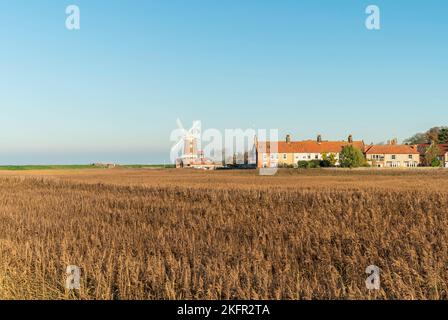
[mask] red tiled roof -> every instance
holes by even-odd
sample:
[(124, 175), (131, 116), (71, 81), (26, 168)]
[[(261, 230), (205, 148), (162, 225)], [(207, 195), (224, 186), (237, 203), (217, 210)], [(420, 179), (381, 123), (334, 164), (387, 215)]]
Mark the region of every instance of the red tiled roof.
[[(350, 144), (359, 149), (363, 151), (364, 149), (364, 141), (353, 141), (353, 144), (346, 141), (326, 141), (318, 142), (314, 140), (307, 140), (305, 141), (301, 141), (291, 142), (281, 141), (277, 142), (277, 152), (280, 153), (337, 153), (341, 152), (342, 148)], [(259, 142), (257, 148), (258, 151), (264, 153), (270, 153), (270, 141), (266, 142)]]
[[(429, 144), (419, 144), (417, 147), (418, 152), (419, 150), (420, 155), (424, 156), (426, 153), (427, 148), (431, 145)], [(447, 152), (448, 154), (448, 144), (439, 144), (436, 146), (438, 146), (440, 151), (439, 155), (442, 156), (444, 156)]]
[(366, 154), (419, 154), (419, 153), (415, 147), (416, 146), (404, 145), (371, 145), (373, 146), (369, 146), (366, 150)]

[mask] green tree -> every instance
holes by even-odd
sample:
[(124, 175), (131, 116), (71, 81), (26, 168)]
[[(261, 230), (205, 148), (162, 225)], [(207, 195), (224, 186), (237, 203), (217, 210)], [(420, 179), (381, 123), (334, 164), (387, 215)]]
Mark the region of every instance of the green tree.
[(439, 157), (440, 153), (440, 150), (436, 143), (433, 142), (427, 149), (425, 153), (425, 159), (426, 165), (433, 166), (431, 167), (436, 167), (441, 166), (441, 163), (438, 157)]
[[(324, 167), (334, 167), (336, 164), (336, 157), (334, 153), (326, 154), (328, 153), (323, 153), (322, 156), (322, 161), (326, 164), (320, 166)], [(329, 165), (326, 165), (327, 164)]]
[(448, 127), (441, 127), (439, 131), (438, 137), (439, 143), (443, 144), (447, 144), (448, 142)]
[(442, 127), (434, 127), (430, 129), (424, 133), (418, 133), (411, 137), (405, 140), (404, 139), (404, 143), (411, 144), (423, 144), (435, 142), (438, 143), (448, 143), (448, 127), (444, 126), (440, 126)]
[(357, 167), (366, 166), (366, 160), (362, 152), (357, 148), (351, 145), (346, 145), (342, 150), (340, 154), (340, 161), (341, 167), (353, 168)]
[(430, 129), (429, 129), (426, 134), (428, 138), (427, 140), (431, 143), (437, 143), (439, 142), (439, 138), (440, 128), (438, 127), (434, 127)]
[(409, 144), (423, 144), (428, 142), (428, 137), (427, 133), (418, 133), (413, 136), (405, 140), (404, 139), (404, 143)]

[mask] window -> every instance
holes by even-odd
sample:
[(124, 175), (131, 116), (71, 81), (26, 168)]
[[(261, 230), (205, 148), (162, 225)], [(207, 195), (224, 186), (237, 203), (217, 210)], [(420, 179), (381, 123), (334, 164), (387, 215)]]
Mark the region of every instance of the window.
[(372, 155), (371, 158), (372, 159), (375, 161), (384, 161), (384, 155), (380, 155), (376, 154), (378, 155)]
[(283, 159), (286, 160), (287, 158), (287, 154), (283, 154)]
[(265, 154), (263, 154), (263, 159), (266, 160), (267, 159), (267, 155)]
[(399, 167), (401, 166), (400, 162), (388, 162), (388, 166), (393, 167)]
[(392, 155), (391, 159), (392, 158), (394, 161), (396, 159), (396, 155)]
[(315, 156), (315, 159), (319, 159), (319, 155), (317, 153)]
[(409, 160), (410, 159), (413, 159), (413, 156), (412, 155), (408, 155)]
[(308, 154), (308, 159), (311, 159), (311, 154)]

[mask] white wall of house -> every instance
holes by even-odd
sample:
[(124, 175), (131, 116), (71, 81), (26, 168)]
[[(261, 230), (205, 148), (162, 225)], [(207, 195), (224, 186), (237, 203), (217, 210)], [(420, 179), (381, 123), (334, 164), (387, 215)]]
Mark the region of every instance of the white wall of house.
[(367, 154), (366, 157), (369, 164), (378, 166), (379, 167), (417, 167), (419, 163), (419, 154)]
[(262, 167), (276, 167), (278, 166), (279, 154), (277, 153), (263, 153), (261, 154), (262, 160)]
[(316, 153), (294, 153), (294, 160), (295, 162), (302, 161), (319, 160), (322, 158), (320, 154)]
[[(294, 153), (294, 161), (297, 163), (299, 161), (321, 160), (323, 159), (322, 154), (320, 153)], [(339, 153), (335, 153), (335, 159), (338, 160), (339, 160)], [(330, 154), (329, 152), (328, 155)]]
[(372, 166), (383, 167), (385, 166), (385, 155), (383, 154), (366, 154), (366, 159), (368, 163)]
[(267, 153), (261, 153), (258, 155), (261, 159), (262, 167), (268, 167), (269, 160), (268, 155)]
[[(280, 153), (264, 153), (260, 154), (262, 161), (262, 167), (276, 167), (280, 162), (284, 163), (287, 158), (291, 162), (290, 154)], [(293, 153), (293, 165), (297, 165), (298, 161), (302, 161), (321, 160), (323, 158), (321, 153)], [(339, 153), (334, 153), (336, 161), (336, 165), (339, 165)], [(327, 154), (330, 155), (330, 153)], [(286, 154), (286, 159), (285, 157)]]

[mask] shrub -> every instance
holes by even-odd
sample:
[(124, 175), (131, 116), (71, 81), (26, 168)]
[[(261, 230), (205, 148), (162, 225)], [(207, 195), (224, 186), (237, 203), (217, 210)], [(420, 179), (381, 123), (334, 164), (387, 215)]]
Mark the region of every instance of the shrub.
[(352, 168), (366, 166), (366, 160), (361, 150), (351, 145), (348, 145), (343, 148), (340, 155), (340, 161), (341, 167)]
[(432, 166), (432, 167), (436, 167), (441, 166), (441, 163), (438, 157), (440, 153), (440, 150), (438, 146), (434, 143), (432, 143), (427, 149), (425, 153), (425, 156), (426, 164)]
[(332, 167), (333, 166), (330, 160), (321, 160), (320, 163), (320, 167), (324, 168), (328, 167)]
[(278, 166), (278, 168), (294, 168), (294, 165), (290, 164), (283, 163), (279, 163)]
[(298, 164), (298, 168), (303, 169), (309, 168), (308, 167), (308, 161), (298, 161), (297, 166)]
[(440, 167), (442, 166), (442, 162), (438, 159), (440, 158), (433, 158), (431, 162), (431, 167)]
[(323, 153), (322, 156), (322, 161), (326, 161), (324, 162), (322, 162), (321, 165), (323, 167), (332, 167), (336, 166), (336, 161), (337, 163), (336, 157), (334, 153), (326, 154), (328, 153)]
[(308, 162), (308, 168), (320, 168), (321, 162), (321, 160), (312, 160)]

